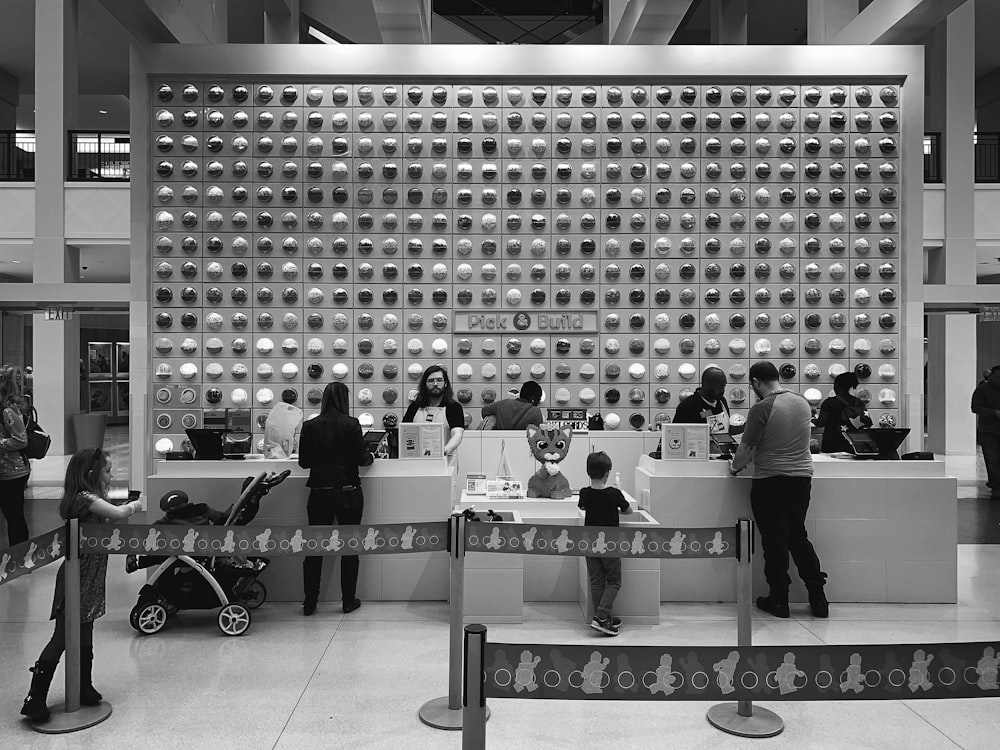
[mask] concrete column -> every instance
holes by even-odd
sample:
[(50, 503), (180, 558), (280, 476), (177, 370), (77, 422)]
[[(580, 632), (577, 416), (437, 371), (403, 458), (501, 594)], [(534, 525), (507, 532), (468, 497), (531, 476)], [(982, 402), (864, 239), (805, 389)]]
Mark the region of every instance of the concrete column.
[(946, 64), (944, 149), (945, 209), (945, 236), (944, 247), (946, 267), (945, 277), (948, 284), (963, 284), (976, 283), (976, 247), (974, 219), (974, 197), (975, 193), (973, 136), (975, 129), (975, 48), (971, 42), (975, 37), (975, 1), (969, 0), (946, 18)]
[(711, 17), (710, 40), (712, 45), (746, 45), (748, 32), (748, 0), (712, 0), (710, 11)]
[(810, 45), (830, 44), (835, 36), (847, 26), (858, 14), (858, 0), (808, 0), (807, 21), (807, 40)]
[[(62, 283), (78, 279), (78, 253), (67, 249), (65, 238), (65, 182), (67, 171), (67, 129), (75, 120), (77, 85), (77, 0), (35, 0), (35, 129), (37, 141), (35, 195), (37, 209), (33, 248), (33, 282)], [(79, 321), (44, 321), (44, 314), (35, 314), (33, 328), (34, 397), (43, 424), (53, 438), (53, 453), (64, 453), (73, 449), (72, 440), (68, 438), (68, 416), (79, 412)]]
[(69, 454), (75, 449), (69, 422), (69, 415), (80, 413), (80, 341), (79, 317), (66, 321), (46, 321), (43, 313), (36, 313), (33, 324), (33, 366), (34, 402), (39, 412), (39, 420), (53, 439), (51, 453), (57, 455)]

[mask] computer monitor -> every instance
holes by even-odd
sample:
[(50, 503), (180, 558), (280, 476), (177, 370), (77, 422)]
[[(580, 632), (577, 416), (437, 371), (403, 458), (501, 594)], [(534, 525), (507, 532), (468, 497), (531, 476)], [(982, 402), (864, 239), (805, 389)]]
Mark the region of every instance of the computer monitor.
[(873, 437), (871, 437), (868, 431), (858, 430), (847, 430), (845, 433), (846, 438), (851, 447), (851, 451), (856, 457), (863, 458), (876, 458), (879, 454), (879, 446)]
[(226, 430), (222, 429), (187, 429), (186, 434), (195, 449), (195, 456), (197, 460), (221, 460), (223, 456), (223, 440)]
[(910, 432), (910, 428), (873, 428), (866, 431), (868, 435), (874, 439), (878, 446), (879, 450), (879, 459), (892, 460), (899, 460), (899, 455), (897, 449), (906, 438)]
[(370, 452), (375, 453), (388, 432), (384, 430), (368, 430), (363, 436), (363, 441)]
[(710, 438), (712, 443), (713, 451), (714, 452), (724, 456), (732, 456), (735, 452), (738, 446), (737, 442), (730, 434), (721, 432), (719, 433), (711, 433)]

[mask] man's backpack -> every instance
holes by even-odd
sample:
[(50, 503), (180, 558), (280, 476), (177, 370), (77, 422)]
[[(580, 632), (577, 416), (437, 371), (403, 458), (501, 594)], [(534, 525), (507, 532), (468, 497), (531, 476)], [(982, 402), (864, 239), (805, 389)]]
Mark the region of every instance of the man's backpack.
[(37, 410), (32, 406), (26, 426), (27, 438), (27, 445), (23, 452), (28, 459), (41, 459), (46, 456), (52, 442), (51, 438), (40, 426), (37, 420)]

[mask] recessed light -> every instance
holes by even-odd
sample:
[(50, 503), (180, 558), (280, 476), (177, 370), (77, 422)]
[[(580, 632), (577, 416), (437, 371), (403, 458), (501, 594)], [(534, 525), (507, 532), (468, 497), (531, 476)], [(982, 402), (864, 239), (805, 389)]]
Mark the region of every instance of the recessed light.
[(22, 263), (24, 261), (17, 259), (15, 259), (10, 261), (11, 263), (18, 264)]
[(99, 109), (99, 114), (104, 115), (108, 114), (108, 111), (103, 109), (101, 109), (100, 111)]

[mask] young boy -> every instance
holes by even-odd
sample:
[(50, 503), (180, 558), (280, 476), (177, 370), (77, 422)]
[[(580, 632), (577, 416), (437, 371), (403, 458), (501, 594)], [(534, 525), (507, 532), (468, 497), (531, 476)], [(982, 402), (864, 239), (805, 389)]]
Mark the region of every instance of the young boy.
[[(613, 462), (606, 453), (602, 451), (589, 454), (587, 461), (587, 473), (590, 478), (590, 486), (580, 490), (579, 508), (585, 510), (585, 526), (619, 526), (619, 511), (624, 514), (632, 513), (630, 507), (621, 490), (607, 485)], [(621, 585), (621, 558), (587, 556), (586, 560), (594, 608), (594, 616), (591, 623), (592, 628), (609, 636), (618, 636), (621, 623), (620, 619), (611, 616), (611, 610)]]

